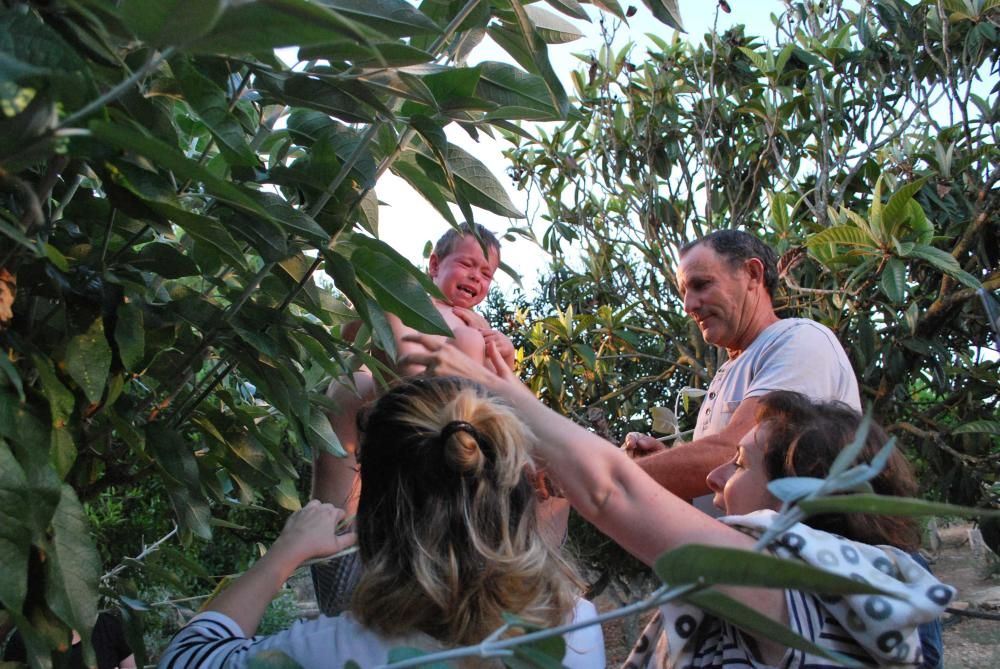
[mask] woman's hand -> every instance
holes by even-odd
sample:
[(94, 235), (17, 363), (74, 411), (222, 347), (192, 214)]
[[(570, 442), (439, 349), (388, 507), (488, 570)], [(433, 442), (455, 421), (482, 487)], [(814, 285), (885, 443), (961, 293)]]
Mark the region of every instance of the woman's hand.
[(298, 565), (312, 558), (325, 557), (335, 554), (354, 544), (357, 536), (353, 533), (337, 534), (347, 513), (331, 504), (323, 503), (315, 499), (288, 518), (280, 535), (270, 550), (279, 552)]

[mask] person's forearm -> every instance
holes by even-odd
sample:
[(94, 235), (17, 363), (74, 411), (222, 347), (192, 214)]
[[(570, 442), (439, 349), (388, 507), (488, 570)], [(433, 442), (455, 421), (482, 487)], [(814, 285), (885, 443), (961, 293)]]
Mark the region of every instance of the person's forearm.
[(735, 452), (735, 444), (708, 438), (684, 444), (637, 459), (636, 463), (652, 478), (665, 488), (682, 499), (689, 500), (710, 492), (706, 480), (707, 476), (712, 470), (730, 460)]
[(227, 616), (239, 625), (248, 638), (254, 635), (267, 607), (283, 585), (298, 566), (300, 561), (275, 545), (244, 574), (209, 602), (205, 610), (218, 612)]

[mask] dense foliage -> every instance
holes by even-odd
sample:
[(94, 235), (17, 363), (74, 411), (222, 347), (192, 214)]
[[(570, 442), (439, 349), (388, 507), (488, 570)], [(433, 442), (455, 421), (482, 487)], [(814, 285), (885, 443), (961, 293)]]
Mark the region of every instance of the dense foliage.
[[(474, 208), (520, 218), (503, 188), (478, 159), (448, 141), (443, 127), (454, 122), (474, 138), (497, 127), (519, 132), (512, 120), (563, 120), (570, 106), (547, 58), (547, 45), (576, 38), (572, 21), (588, 18), (576, 0), (547, 3), (569, 18), (521, 1), (281, 0), (3, 0), (0, 20), (0, 327), (0, 617), (22, 630), (35, 666), (51, 666), (51, 650), (67, 647), (71, 627), (88, 636), (100, 593), (136, 610), (136, 584), (168, 580), (190, 554), (163, 563), (128, 560), (104, 575), (83, 504), (103, 535), (102, 553), (111, 565), (157, 537), (113, 534), (124, 512), (158, 519), (142, 532), (176, 522), (185, 543), (233, 523), (226, 507), (299, 507), (299, 465), (314, 449), (341, 452), (324, 413), (327, 382), (362, 362), (380, 369), (366, 354), (369, 340), (393, 353), (386, 311), (425, 332), (449, 332), (427, 295), (434, 286), (378, 236), (377, 180), (388, 168), (406, 180), (449, 222), (474, 218)], [(469, 52), (488, 35), (521, 66), (492, 62), (466, 66)], [(358, 317), (367, 325), (355, 341), (341, 338), (340, 324)], [(650, 0), (665, 21), (677, 23), (676, 1)], [(313, 274), (320, 268), (333, 278), (338, 294), (319, 288)], [(143, 508), (129, 512), (136, 486), (149, 495)], [(592, 3), (623, 17), (616, 0)], [(277, 56), (281, 47), (297, 47), (297, 55)]]
[(706, 35), (700, 43), (657, 41), (650, 54), (607, 46), (575, 79), (581, 115), (513, 151), (511, 177), (540, 201), (548, 226), (542, 241), (556, 257), (544, 295), (522, 302), (527, 366), (536, 371), (531, 383), (552, 404), (620, 440), (628, 429), (673, 431), (672, 414), (676, 406), (681, 430), (693, 427), (699, 388), (704, 388), (724, 354), (705, 344), (678, 297), (675, 270), (680, 246), (718, 227), (742, 228), (761, 235), (781, 253), (780, 315), (815, 318), (838, 333), (861, 379), (863, 400), (914, 455), (929, 493), (966, 504), (989, 504), (1000, 474), (1000, 426), (996, 337), (977, 289), (992, 294), (1000, 287), (1000, 153), (997, 140), (1000, 133), (1000, 2), (878, 0), (865, 3), (789, 2), (785, 14), (773, 17), (774, 35), (748, 36), (741, 27)]

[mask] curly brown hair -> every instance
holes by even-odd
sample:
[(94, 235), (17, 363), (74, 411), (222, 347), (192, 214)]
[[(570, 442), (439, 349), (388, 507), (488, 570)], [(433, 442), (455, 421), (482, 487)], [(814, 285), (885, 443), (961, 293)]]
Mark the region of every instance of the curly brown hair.
[[(815, 401), (799, 393), (788, 391), (775, 391), (759, 398), (757, 424), (766, 426), (767, 442), (765, 446), (764, 462), (769, 480), (786, 477), (804, 477), (825, 478), (834, 460), (844, 447), (851, 443), (862, 421), (862, 416), (844, 403)], [(868, 544), (886, 544), (910, 551), (918, 548), (920, 537), (918, 526), (912, 518), (858, 513), (846, 514), (824, 514), (811, 517), (804, 521), (810, 526)], [(900, 451), (895, 449), (883, 470), (870, 482), (876, 494), (912, 497), (918, 495), (918, 487), (909, 463)], [(872, 422), (857, 462), (869, 462), (889, 440), (887, 433), (877, 423)]]

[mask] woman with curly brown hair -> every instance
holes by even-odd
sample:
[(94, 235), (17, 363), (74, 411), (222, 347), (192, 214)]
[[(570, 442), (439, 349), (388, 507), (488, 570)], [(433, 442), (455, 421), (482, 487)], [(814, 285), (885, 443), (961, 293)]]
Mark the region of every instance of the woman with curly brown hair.
[[(357, 540), (364, 569), (347, 614), (296, 623), (289, 629), (269, 637), (251, 638), (268, 602), (291, 572), (307, 559), (333, 554), (354, 542), (354, 535), (335, 535), (343, 513), (331, 505), (314, 501), (292, 516), (271, 550), (174, 638), (160, 662), (161, 668), (200, 667), (242, 667), (260, 651), (280, 650), (304, 667), (340, 667), (350, 659), (365, 667), (385, 664), (391, 648), (408, 647), (429, 651), (476, 644), (503, 625), (505, 611), (532, 625), (550, 627), (595, 616), (593, 605), (579, 598), (580, 582), (573, 567), (542, 539), (537, 529), (530, 449), (535, 437), (508, 406), (477, 385), (461, 379), (412, 379), (391, 389), (376, 402), (364, 419), (359, 458), (362, 486), (357, 521)], [(566, 634), (565, 667), (604, 667), (604, 648), (599, 626)], [(473, 660), (468, 666), (496, 666), (485, 660)]]

